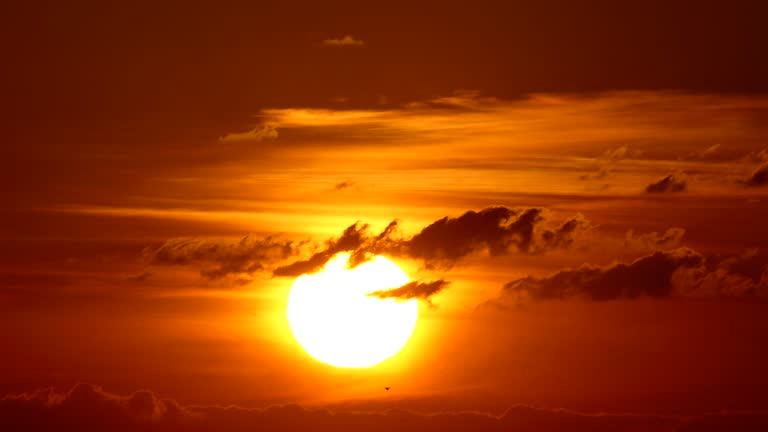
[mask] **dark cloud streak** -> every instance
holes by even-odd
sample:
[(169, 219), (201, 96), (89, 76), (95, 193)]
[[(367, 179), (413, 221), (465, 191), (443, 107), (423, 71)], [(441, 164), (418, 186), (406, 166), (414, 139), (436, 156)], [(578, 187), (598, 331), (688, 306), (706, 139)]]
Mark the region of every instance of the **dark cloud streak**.
[(542, 278), (526, 277), (507, 283), (504, 288), (505, 295), (521, 303), (528, 299), (562, 299), (581, 298), (598, 301), (603, 300), (632, 299), (642, 297), (664, 298), (676, 296), (697, 297), (764, 297), (768, 292), (768, 255), (752, 250), (740, 256), (720, 257), (715, 256), (707, 257), (689, 248), (679, 248), (666, 251), (659, 251), (627, 263), (620, 263), (604, 266), (586, 264), (576, 269), (564, 269)]
[(450, 283), (442, 279), (429, 282), (424, 282), (414, 281), (397, 288), (386, 290), (381, 290), (373, 292), (367, 295), (383, 299), (392, 298), (401, 300), (418, 299), (423, 299), (427, 300), (434, 295), (444, 290)]
[(259, 239), (247, 236), (235, 243), (228, 243), (219, 241), (199, 239), (170, 239), (160, 246), (156, 248), (149, 247), (144, 250), (143, 254), (149, 265), (168, 266), (179, 266), (194, 265), (202, 267), (200, 274), (207, 279), (216, 280), (232, 275), (250, 275), (256, 272), (262, 271), (267, 267), (297, 254), (301, 244), (289, 241), (283, 241), (270, 237)]
[(677, 173), (670, 174), (648, 185), (645, 190), (648, 193), (670, 193), (683, 192), (688, 188), (687, 177), (682, 171)]

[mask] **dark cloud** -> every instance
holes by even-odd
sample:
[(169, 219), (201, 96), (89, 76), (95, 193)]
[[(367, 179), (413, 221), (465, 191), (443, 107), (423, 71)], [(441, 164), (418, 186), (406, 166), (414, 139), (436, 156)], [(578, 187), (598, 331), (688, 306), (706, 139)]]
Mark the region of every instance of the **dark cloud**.
[(648, 193), (671, 193), (682, 192), (687, 189), (687, 176), (682, 172), (678, 172), (667, 175), (659, 180), (648, 185), (645, 190)]
[(752, 174), (747, 178), (740, 183), (742, 183), (747, 186), (763, 186), (768, 185), (768, 163), (765, 163), (754, 170)]
[(681, 295), (692, 296), (761, 297), (768, 295), (768, 252), (753, 249), (736, 256), (724, 256), (716, 255), (708, 257), (705, 265), (699, 267), (687, 269), (678, 273), (676, 277), (677, 292)]
[(290, 276), (294, 277), (318, 271), (335, 255), (341, 252), (359, 250), (368, 240), (369, 235), (368, 233), (369, 225), (357, 222), (344, 230), (343, 234), (337, 239), (328, 240), (323, 250), (315, 253), (308, 259), (297, 261), (287, 265), (278, 267), (272, 272), (276, 276)]
[(520, 302), (529, 299), (558, 299), (581, 298), (596, 300), (630, 299), (641, 297), (698, 296), (742, 296), (761, 297), (768, 294), (768, 255), (757, 251), (750, 251), (740, 256), (720, 257), (715, 256), (707, 257), (689, 248), (679, 248), (673, 250), (656, 252), (629, 263), (618, 263), (607, 266), (601, 266), (586, 264), (576, 269), (564, 269), (542, 278), (526, 277), (507, 283), (504, 288), (505, 294)]
[(729, 412), (681, 417), (633, 414), (591, 414), (563, 409), (551, 409), (520, 405), (509, 408), (503, 415), (497, 416), (476, 412), (462, 412), (420, 413), (402, 410), (335, 412), (324, 409), (308, 409), (295, 405), (285, 405), (256, 409), (233, 406), (181, 406), (172, 400), (159, 398), (154, 392), (144, 390), (125, 396), (107, 392), (93, 385), (79, 384), (69, 391), (62, 393), (49, 389), (18, 395), (11, 395), (0, 398), (0, 430), (11, 431), (61, 432), (95, 430), (119, 432), (128, 431), (162, 431), (166, 432), (201, 431), (241, 432), (259, 430), (305, 431), (383, 431), (422, 432), (427, 430), (454, 431), (567, 431), (571, 432), (602, 431), (660, 431), (681, 432), (730, 431), (737, 430), (741, 432), (762, 431), (768, 429), (768, 413), (760, 411), (746, 412)]
[(358, 222), (346, 228), (338, 239), (329, 239), (306, 258), (288, 262), (302, 255), (304, 243), (278, 240), (272, 237), (259, 239), (247, 237), (235, 243), (197, 239), (170, 239), (160, 246), (144, 249), (144, 255), (149, 265), (195, 265), (201, 267), (200, 274), (206, 279), (215, 280), (230, 276), (236, 277), (239, 281), (247, 281), (247, 277), (256, 272), (271, 272), (275, 276), (295, 277), (318, 271), (335, 255), (341, 252), (351, 252), (348, 265), (352, 268), (378, 254), (422, 260), (429, 269), (446, 269), (468, 255), (485, 251), (494, 257), (514, 253), (537, 254), (556, 249), (569, 249), (579, 237), (594, 227), (579, 214), (558, 224), (550, 220), (548, 211), (541, 208), (521, 208), (515, 209), (498, 206), (476, 211), (469, 211), (458, 217), (445, 217), (432, 223), (410, 238), (404, 238), (399, 232), (399, 220), (394, 220), (379, 234), (371, 234), (369, 225)]
[(269, 237), (259, 239), (247, 236), (237, 242), (232, 243), (211, 240), (178, 238), (169, 240), (157, 248), (146, 248), (143, 253), (149, 264), (162, 266), (175, 265), (196, 265), (202, 268), (200, 272), (203, 277), (212, 280), (220, 279), (230, 275), (250, 275), (281, 262), (297, 254), (300, 244), (289, 241), (282, 241)]
[(369, 225), (357, 223), (347, 228), (339, 239), (329, 241), (322, 250), (313, 254), (310, 258), (279, 267), (274, 272), (274, 276), (297, 276), (318, 270), (338, 252), (352, 252), (348, 266), (354, 267), (377, 254), (381, 254), (422, 260), (427, 268), (448, 268), (460, 259), (474, 253), (487, 251), (493, 256), (515, 253), (535, 254), (554, 249), (571, 247), (579, 234), (593, 227), (580, 214), (552, 228), (546, 228), (545, 209), (537, 208), (512, 209), (505, 207), (489, 207), (478, 212), (471, 210), (456, 218), (446, 217), (434, 222), (409, 239), (401, 237), (398, 232), (399, 222), (394, 220), (378, 235), (369, 234)]
[(116, 431), (139, 430), (162, 430), (164, 426), (183, 423), (183, 419), (190, 418), (191, 414), (172, 400), (158, 398), (153, 392), (144, 390), (125, 396), (105, 392), (99, 387), (87, 384), (78, 384), (66, 393), (58, 393), (51, 389), (46, 389), (27, 394), (7, 396), (0, 399), (0, 430), (15, 431), (25, 430), (46, 431), (104, 430)]
[(449, 284), (449, 282), (441, 279), (436, 281), (426, 282), (422, 282), (414, 281), (394, 289), (376, 291), (367, 295), (384, 299), (389, 298), (393, 298), (403, 300), (418, 298), (421, 299), (427, 299), (445, 289)]
[(351, 181), (343, 181), (334, 185), (334, 190), (342, 190), (350, 188), (355, 185), (355, 183)]
[(469, 211), (456, 218), (446, 217), (433, 223), (411, 238), (405, 245), (405, 252), (409, 257), (423, 260), (428, 267), (447, 267), (463, 257), (486, 249), (493, 256), (504, 255), (515, 252), (530, 254), (540, 253), (550, 249), (571, 247), (577, 233), (591, 229), (591, 225), (579, 215), (562, 223), (559, 227), (553, 229), (543, 228), (545, 209), (538, 208), (512, 209), (505, 207), (489, 207), (478, 212)]
[(380, 254), (400, 255), (400, 251), (404, 241), (399, 235), (399, 220), (394, 220), (387, 225), (383, 231), (374, 237), (368, 238), (362, 245), (352, 252), (349, 261), (349, 265), (354, 267), (365, 261), (372, 256)]

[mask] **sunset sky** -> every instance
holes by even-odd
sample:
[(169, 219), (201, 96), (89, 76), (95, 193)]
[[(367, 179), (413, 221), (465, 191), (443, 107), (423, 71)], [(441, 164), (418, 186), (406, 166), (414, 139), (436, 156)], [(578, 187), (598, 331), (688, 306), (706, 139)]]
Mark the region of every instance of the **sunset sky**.
[[(105, 1), (35, 2), (10, 0), (0, 7), (1, 85), (0, 160), (0, 429), (10, 431), (81, 430), (296, 430), (735, 431), (768, 430), (768, 7), (761, 1), (586, 1), (412, 2)], [(341, 253), (349, 258), (349, 272), (381, 255), (396, 264), (412, 282), (367, 297), (394, 304), (418, 301), (416, 328), (404, 348), (377, 366), (342, 369), (316, 360), (295, 338), (286, 314), (290, 290), (299, 276), (319, 273)]]

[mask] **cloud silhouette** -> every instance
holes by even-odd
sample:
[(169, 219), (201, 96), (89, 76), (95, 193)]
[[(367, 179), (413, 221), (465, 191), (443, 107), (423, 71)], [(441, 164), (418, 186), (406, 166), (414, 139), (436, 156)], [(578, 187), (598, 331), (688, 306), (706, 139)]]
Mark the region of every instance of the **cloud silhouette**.
[(343, 181), (334, 185), (334, 190), (338, 190), (337, 191), (346, 189), (350, 188), (355, 185), (355, 183), (351, 181)]
[(591, 229), (591, 224), (579, 215), (562, 223), (559, 227), (552, 229), (544, 228), (544, 208), (511, 209), (506, 207), (489, 207), (478, 212), (469, 211), (456, 218), (445, 217), (426, 227), (404, 244), (404, 251), (409, 257), (423, 260), (428, 267), (448, 267), (461, 258), (485, 249), (493, 256), (506, 255), (515, 252), (534, 254), (557, 248), (567, 248), (572, 245), (575, 237), (579, 232)]
[(367, 295), (384, 299), (389, 298), (404, 300), (412, 299), (416, 298), (425, 300), (445, 289), (449, 284), (449, 282), (441, 279), (436, 281), (426, 282), (413, 281), (398, 288), (385, 290), (381, 290), (373, 292)]
[(337, 239), (333, 239), (326, 242), (326, 246), (322, 251), (315, 253), (308, 259), (297, 261), (287, 265), (278, 267), (272, 272), (276, 276), (298, 276), (318, 271), (335, 255), (341, 252), (359, 250), (368, 239), (368, 233), (369, 225), (357, 222), (344, 230), (343, 234)]
[(553, 228), (544, 228), (544, 209), (538, 208), (512, 209), (505, 207), (489, 207), (478, 212), (471, 210), (456, 218), (445, 217), (429, 225), (409, 239), (398, 237), (398, 220), (393, 221), (379, 234), (373, 237), (368, 231), (369, 225), (357, 223), (347, 228), (339, 239), (328, 242), (325, 248), (306, 259), (275, 269), (274, 276), (297, 276), (319, 270), (337, 252), (352, 251), (348, 266), (355, 267), (377, 253), (422, 260), (428, 269), (448, 268), (460, 259), (474, 253), (486, 251), (495, 256), (513, 253), (535, 254), (554, 249), (570, 247), (581, 232), (590, 230), (592, 225), (579, 214)]
[(144, 254), (150, 265), (196, 265), (202, 267), (200, 274), (211, 281), (229, 276), (248, 276), (258, 272), (271, 272), (275, 276), (295, 277), (318, 271), (335, 255), (341, 252), (351, 252), (348, 265), (352, 268), (378, 254), (421, 260), (428, 269), (447, 269), (466, 256), (485, 251), (494, 256), (506, 255), (514, 253), (537, 254), (552, 250), (570, 248), (578, 238), (592, 230), (593, 226), (580, 214), (560, 222), (551, 220), (547, 211), (541, 208), (524, 208), (491, 207), (478, 211), (468, 211), (457, 217), (445, 217), (432, 223), (410, 238), (403, 237), (399, 231), (399, 220), (393, 220), (381, 233), (372, 234), (368, 224), (357, 222), (346, 228), (340, 237), (326, 241), (304, 258), (306, 244), (279, 240), (272, 237), (257, 239), (246, 237), (237, 243), (195, 239), (170, 239), (159, 247), (145, 249)]
[(604, 266), (586, 264), (576, 269), (563, 269), (542, 278), (527, 277), (508, 282), (504, 288), (504, 297), (511, 298), (520, 303), (530, 299), (560, 299), (581, 298), (591, 300), (609, 300), (645, 297), (697, 296), (704, 297), (765, 297), (768, 293), (768, 254), (748, 250), (744, 255), (724, 257), (714, 256), (707, 257), (689, 248), (679, 248), (665, 251), (658, 251), (628, 263), (620, 263)]
[(297, 254), (302, 243), (287, 241), (280, 241), (273, 237), (257, 238), (247, 236), (234, 243), (210, 240), (177, 238), (169, 240), (157, 248), (145, 248), (143, 255), (150, 265), (166, 266), (177, 265), (181, 266), (194, 265), (201, 267), (200, 274), (207, 279), (214, 280), (220, 279), (230, 275), (249, 275), (262, 270)]
[(750, 187), (763, 186), (768, 185), (768, 163), (765, 163), (753, 171), (751, 175), (741, 182), (743, 184)]
[(671, 193), (682, 192), (687, 189), (687, 176), (682, 172), (678, 172), (667, 175), (655, 182), (648, 185), (645, 190), (648, 193)]
[(238, 406), (182, 406), (170, 399), (164, 399), (147, 390), (138, 391), (126, 396), (111, 393), (91, 384), (78, 384), (67, 392), (59, 393), (51, 388), (24, 394), (3, 396), (0, 400), (0, 431), (68, 432), (93, 430), (119, 432), (135, 431), (192, 432), (212, 431), (237, 432), (260, 430), (302, 431), (311, 430), (324, 431), (421, 432), (426, 430), (455, 431), (518, 431), (522, 432), (557, 431), (569, 432), (646, 431), (696, 432), (737, 430), (741, 432), (762, 431), (768, 429), (768, 413), (763, 411), (739, 412), (722, 411), (717, 413), (681, 417), (637, 414), (592, 414), (568, 410), (515, 405), (499, 416), (476, 412), (455, 411), (435, 413), (423, 413), (399, 410), (342, 412), (323, 409), (309, 409), (296, 405), (281, 405), (264, 408), (246, 408)]

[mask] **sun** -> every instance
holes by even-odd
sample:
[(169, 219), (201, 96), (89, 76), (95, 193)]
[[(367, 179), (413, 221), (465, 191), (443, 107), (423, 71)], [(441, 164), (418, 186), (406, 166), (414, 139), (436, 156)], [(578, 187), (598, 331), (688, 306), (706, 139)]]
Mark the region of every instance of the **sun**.
[(307, 353), (317, 360), (334, 366), (348, 368), (363, 368), (375, 365), (396, 354), (408, 341), (415, 327), (418, 315), (418, 300), (382, 299), (367, 295), (374, 291), (399, 287), (409, 282), (408, 276), (393, 262), (380, 255), (352, 269), (347, 269), (348, 253), (340, 253), (330, 260), (321, 272), (301, 276), (295, 281), (288, 298), (287, 317), (294, 336)]

